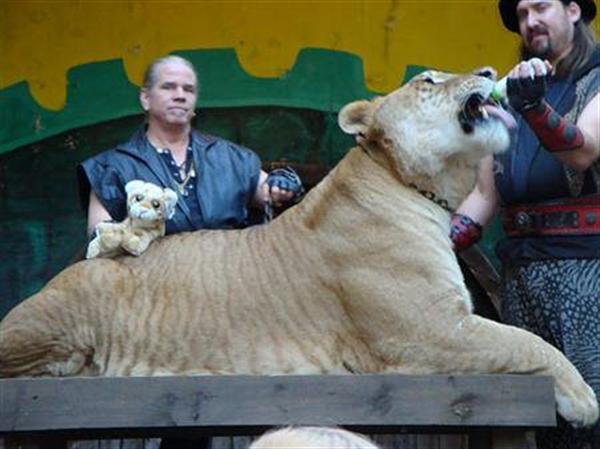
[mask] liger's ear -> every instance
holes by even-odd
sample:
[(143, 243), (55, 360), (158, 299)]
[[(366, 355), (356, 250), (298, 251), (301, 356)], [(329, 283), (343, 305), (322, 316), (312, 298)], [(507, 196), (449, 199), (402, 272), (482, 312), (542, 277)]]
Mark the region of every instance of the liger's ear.
[(367, 130), (371, 125), (376, 107), (375, 101), (360, 100), (349, 104), (342, 108), (338, 115), (338, 123), (341, 129), (348, 134), (356, 135), (359, 134), (365, 134)]

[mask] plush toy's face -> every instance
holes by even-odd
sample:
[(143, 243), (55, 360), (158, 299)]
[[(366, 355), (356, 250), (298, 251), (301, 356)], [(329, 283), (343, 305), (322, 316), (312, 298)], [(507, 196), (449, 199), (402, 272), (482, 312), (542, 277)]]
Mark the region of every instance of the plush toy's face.
[(172, 217), (175, 211), (175, 206), (177, 199), (175, 192), (167, 188), (163, 189), (151, 183), (136, 180), (129, 182), (126, 186), (128, 211), (128, 215), (132, 218), (144, 221), (164, 221)]

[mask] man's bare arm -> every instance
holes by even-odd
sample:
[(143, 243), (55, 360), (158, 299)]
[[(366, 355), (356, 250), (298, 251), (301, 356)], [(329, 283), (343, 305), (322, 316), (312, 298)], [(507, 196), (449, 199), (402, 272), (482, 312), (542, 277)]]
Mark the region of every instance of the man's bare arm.
[(112, 219), (112, 218), (108, 212), (101, 203), (93, 191), (91, 191), (90, 194), (88, 210), (88, 221), (87, 228), (88, 236), (92, 235), (96, 225), (102, 221), (108, 221)]

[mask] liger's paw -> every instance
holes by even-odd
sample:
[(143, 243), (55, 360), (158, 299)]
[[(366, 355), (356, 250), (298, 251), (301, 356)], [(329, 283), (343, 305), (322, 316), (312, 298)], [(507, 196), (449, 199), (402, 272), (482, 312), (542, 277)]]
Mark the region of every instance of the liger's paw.
[(579, 389), (578, 393), (567, 396), (558, 391), (556, 392), (557, 408), (559, 414), (576, 428), (589, 427), (593, 426), (598, 420), (599, 414), (599, 405), (594, 391), (586, 383), (583, 388)]

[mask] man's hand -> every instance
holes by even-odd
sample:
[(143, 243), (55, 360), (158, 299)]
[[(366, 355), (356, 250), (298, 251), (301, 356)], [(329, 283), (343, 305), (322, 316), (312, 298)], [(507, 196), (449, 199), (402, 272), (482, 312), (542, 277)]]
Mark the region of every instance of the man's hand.
[(270, 172), (265, 183), (268, 189), (271, 201), (276, 206), (280, 206), (289, 202), (297, 199), (305, 192), (301, 181), (297, 173), (290, 167), (282, 168), (276, 169)]
[(507, 94), (509, 102), (512, 108), (519, 112), (524, 112), (537, 106), (542, 101), (547, 89), (547, 76), (553, 68), (548, 61), (543, 61), (538, 58), (533, 58), (527, 61), (524, 61), (515, 66), (509, 74), (507, 82)]

